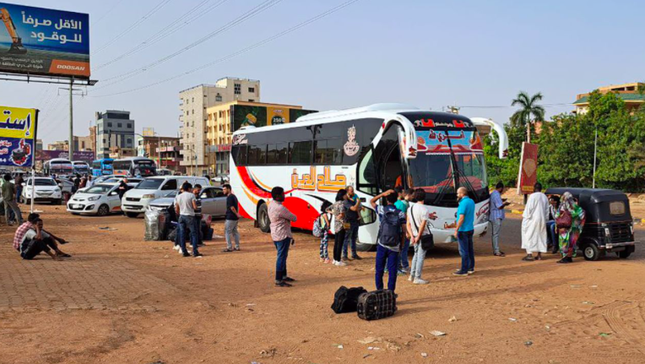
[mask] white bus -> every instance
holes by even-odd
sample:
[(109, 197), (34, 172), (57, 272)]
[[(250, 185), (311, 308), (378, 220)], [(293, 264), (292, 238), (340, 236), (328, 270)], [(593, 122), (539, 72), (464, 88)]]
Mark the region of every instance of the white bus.
[(45, 161), (43, 165), (43, 171), (46, 176), (50, 176), (55, 174), (59, 176), (70, 175), (74, 173), (74, 167), (71, 161), (61, 158), (55, 158), (50, 160)]
[(333, 204), (337, 190), (349, 185), (355, 186), (357, 194), (363, 202), (358, 241), (366, 246), (375, 244), (378, 231), (377, 215), (368, 202), (374, 196), (397, 185), (403, 188), (423, 188), (427, 194), (426, 201), (428, 212), (437, 212), (438, 219), (432, 222), (432, 232), (437, 243), (453, 242), (454, 229), (449, 228), (455, 221), (457, 206), (456, 189), (461, 186), (467, 187), (476, 204), (475, 235), (483, 234), (488, 226), (489, 192), (482, 143), (478, 128), (488, 133), (492, 127), (499, 133), (500, 156), (507, 150), (506, 135), (502, 127), (487, 119), (478, 118), (476, 123), (461, 115), (424, 111), (402, 104), (377, 104), (361, 108), (310, 114), (299, 118), (294, 123), (256, 128), (250, 127), (234, 132), (231, 156), (231, 183), (237, 194), (242, 216), (257, 220), (262, 231), (269, 232), (267, 208), (273, 186), (281, 186), (286, 190), (284, 205), (298, 217), (293, 227), (311, 230), (325, 200)]
[(126, 157), (128, 158), (114, 160), (112, 164), (114, 175), (121, 175), (129, 177), (148, 177), (157, 175), (156, 170), (156, 164), (152, 159), (140, 157)]

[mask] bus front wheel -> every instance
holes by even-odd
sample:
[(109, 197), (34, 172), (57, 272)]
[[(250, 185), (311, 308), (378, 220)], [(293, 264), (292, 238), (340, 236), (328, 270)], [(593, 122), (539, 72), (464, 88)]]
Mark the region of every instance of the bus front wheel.
[(265, 233), (269, 233), (270, 231), (270, 222), (268, 214), (268, 209), (266, 203), (263, 203), (258, 209), (257, 218), (258, 224), (261, 231)]

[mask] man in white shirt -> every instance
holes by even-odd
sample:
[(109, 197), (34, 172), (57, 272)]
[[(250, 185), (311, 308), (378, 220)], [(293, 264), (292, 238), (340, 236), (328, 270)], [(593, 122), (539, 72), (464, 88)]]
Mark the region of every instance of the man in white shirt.
[(200, 257), (203, 255), (198, 252), (199, 232), (195, 227), (195, 210), (197, 209), (197, 205), (195, 196), (192, 192), (192, 186), (189, 182), (185, 182), (182, 186), (183, 192), (176, 197), (175, 202), (175, 208), (176, 214), (179, 216), (178, 221), (179, 223), (177, 236), (183, 257), (191, 256), (186, 249), (185, 236), (187, 229), (190, 233), (190, 239), (193, 250), (193, 257)]
[[(547, 239), (546, 222), (548, 218), (548, 210), (549, 204), (548, 199), (545, 194), (541, 192), (542, 188), (541, 183), (535, 183), (534, 192), (529, 197), (523, 215), (521, 234), (522, 240), (522, 249), (526, 249), (527, 255), (522, 260), (526, 261), (541, 260), (541, 253), (546, 253), (547, 249)], [(534, 260), (533, 253), (537, 253), (537, 256)]]

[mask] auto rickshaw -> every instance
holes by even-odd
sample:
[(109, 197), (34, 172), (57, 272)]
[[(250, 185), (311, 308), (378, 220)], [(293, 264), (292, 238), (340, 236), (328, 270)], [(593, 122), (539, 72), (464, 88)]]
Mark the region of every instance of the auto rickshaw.
[(569, 191), (578, 202), (580, 206), (586, 213), (586, 221), (578, 241), (578, 249), (582, 251), (586, 260), (594, 261), (606, 255), (607, 252), (614, 252), (622, 259), (628, 258), (635, 250), (635, 245), (633, 224), (628, 197), (621, 191), (606, 189), (568, 188), (548, 188), (545, 194), (549, 196), (555, 195), (560, 196)]

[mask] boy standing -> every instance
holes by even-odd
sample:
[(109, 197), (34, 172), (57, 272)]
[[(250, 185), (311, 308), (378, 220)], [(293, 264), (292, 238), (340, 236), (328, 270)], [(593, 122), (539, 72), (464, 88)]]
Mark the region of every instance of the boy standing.
[[(397, 267), (399, 260), (399, 253), (404, 243), (405, 237), (403, 230), (406, 221), (404, 213), (396, 208), (394, 204), (397, 200), (397, 195), (394, 190), (389, 190), (373, 198), (370, 202), (371, 206), (376, 209), (378, 214), (380, 223), (376, 260), (376, 271), (375, 278), (377, 290), (383, 290), (383, 279), (386, 263), (388, 271), (388, 290), (394, 291), (396, 286), (397, 272)], [(386, 206), (377, 205), (377, 201), (383, 197), (386, 197)]]

